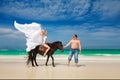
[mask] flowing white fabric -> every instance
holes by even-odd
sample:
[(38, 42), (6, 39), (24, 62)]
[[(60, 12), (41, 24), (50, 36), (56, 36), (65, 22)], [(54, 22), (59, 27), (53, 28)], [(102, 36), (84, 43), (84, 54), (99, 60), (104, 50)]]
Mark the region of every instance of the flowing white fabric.
[(38, 45), (42, 44), (43, 40), (42, 41), (42, 36), (40, 34), (42, 29), (40, 24), (34, 22), (30, 24), (20, 24), (15, 21), (14, 20), (14, 24), (15, 28), (25, 34), (26, 38), (26, 44), (27, 46), (26, 51), (28, 52), (33, 49)]

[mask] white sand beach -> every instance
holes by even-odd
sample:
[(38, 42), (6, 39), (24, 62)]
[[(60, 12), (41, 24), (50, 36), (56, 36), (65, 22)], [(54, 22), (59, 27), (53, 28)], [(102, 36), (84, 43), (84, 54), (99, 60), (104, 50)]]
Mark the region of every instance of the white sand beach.
[(120, 79), (120, 57), (93, 57), (83, 56), (79, 56), (79, 63), (77, 68), (74, 63), (74, 59), (73, 58), (69, 67), (67, 64), (67, 56), (54, 56), (55, 62), (56, 67), (52, 67), (51, 62), (51, 58), (49, 61), (48, 66), (43, 65), (45, 64), (45, 61), (47, 59), (41, 56), (37, 57), (37, 61), (39, 65), (38, 67), (32, 67), (31, 65), (27, 66), (26, 65), (26, 57), (24, 56), (0, 56), (0, 79)]

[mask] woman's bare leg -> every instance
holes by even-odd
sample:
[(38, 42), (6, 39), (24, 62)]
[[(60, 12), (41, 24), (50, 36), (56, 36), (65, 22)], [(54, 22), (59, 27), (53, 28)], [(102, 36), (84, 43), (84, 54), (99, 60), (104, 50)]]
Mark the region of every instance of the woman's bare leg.
[(50, 49), (50, 48), (47, 44), (43, 45), (48, 48), (47, 49), (44, 54), (44, 58), (45, 57), (47, 53)]

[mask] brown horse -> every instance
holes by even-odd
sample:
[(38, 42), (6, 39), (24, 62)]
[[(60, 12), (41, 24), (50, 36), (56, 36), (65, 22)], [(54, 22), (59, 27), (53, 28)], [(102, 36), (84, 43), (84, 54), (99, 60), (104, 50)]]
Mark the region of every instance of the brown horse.
[[(41, 45), (39, 45), (37, 46), (29, 52), (28, 51), (28, 55), (27, 66), (31, 60), (31, 62), (33, 67), (36, 66), (34, 65), (38, 66), (37, 62), (36, 61), (36, 57), (38, 53), (41, 55), (43, 55), (46, 49), (47, 48)], [(63, 47), (62, 42), (58, 41), (51, 43), (47, 43), (50, 47), (50, 49), (46, 55), (47, 55), (46, 65), (45, 63), (46, 67), (49, 59), (50, 56), (52, 59), (52, 66), (55, 67), (54, 60), (53, 56), (52, 56), (57, 49), (61, 49), (59, 50), (63, 51)], [(35, 65), (34, 64), (35, 61)]]

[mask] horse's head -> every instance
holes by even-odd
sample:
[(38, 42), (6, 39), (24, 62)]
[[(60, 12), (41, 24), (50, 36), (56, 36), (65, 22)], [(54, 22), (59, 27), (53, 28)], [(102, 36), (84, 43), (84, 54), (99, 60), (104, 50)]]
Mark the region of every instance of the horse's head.
[(61, 50), (62, 52), (64, 49), (61, 41), (55, 41), (57, 42), (53, 42), (56, 44), (57, 48)]

